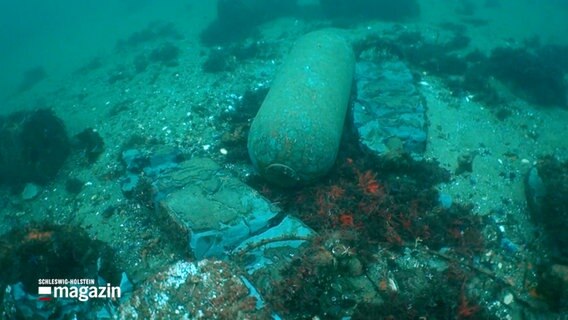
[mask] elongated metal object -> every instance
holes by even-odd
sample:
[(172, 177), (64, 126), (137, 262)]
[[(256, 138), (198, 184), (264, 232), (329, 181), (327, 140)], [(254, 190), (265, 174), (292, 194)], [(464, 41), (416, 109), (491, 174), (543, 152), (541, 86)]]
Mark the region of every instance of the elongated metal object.
[(283, 186), (292, 186), (311, 182), (325, 175), (332, 168), (337, 155), (349, 100), (354, 71), (355, 61), (351, 45), (337, 30), (327, 29), (309, 33), (298, 40), (278, 72), (262, 105), (252, 124), (248, 139), (248, 150), (252, 162), (262, 176), (271, 182)]

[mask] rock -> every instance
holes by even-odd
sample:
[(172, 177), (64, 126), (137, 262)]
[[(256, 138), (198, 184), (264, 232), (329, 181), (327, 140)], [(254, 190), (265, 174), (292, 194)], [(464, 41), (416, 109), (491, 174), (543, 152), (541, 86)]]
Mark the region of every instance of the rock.
[(407, 152), (414, 156), (419, 156), (425, 151), (427, 134), (426, 123), (426, 106), (424, 100), (415, 86), (412, 74), (406, 65), (398, 60), (387, 60), (379, 63), (364, 61), (357, 63), (356, 70), (356, 77), (357, 95), (353, 108), (353, 118), (354, 126), (363, 147), (369, 151), (379, 156), (383, 156), (389, 153)]
[(24, 188), (21, 195), (23, 200), (31, 200), (35, 198), (40, 192), (41, 190), (39, 186), (33, 183), (27, 183)]
[(509, 305), (514, 301), (514, 297), (513, 294), (509, 293), (508, 293), (504, 296), (503, 301), (503, 302), (505, 305)]

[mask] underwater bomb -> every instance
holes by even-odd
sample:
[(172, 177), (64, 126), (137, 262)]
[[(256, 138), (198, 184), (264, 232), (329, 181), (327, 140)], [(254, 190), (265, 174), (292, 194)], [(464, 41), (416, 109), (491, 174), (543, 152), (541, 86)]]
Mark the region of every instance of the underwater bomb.
[(311, 182), (326, 174), (334, 164), (338, 151), (350, 95), (354, 72), (355, 60), (351, 45), (338, 30), (327, 29), (309, 33), (297, 40), (289, 54), (284, 61), (274, 80), (268, 93), (251, 126), (248, 139), (248, 150), (252, 163), (263, 177), (270, 182), (283, 186), (292, 186)]

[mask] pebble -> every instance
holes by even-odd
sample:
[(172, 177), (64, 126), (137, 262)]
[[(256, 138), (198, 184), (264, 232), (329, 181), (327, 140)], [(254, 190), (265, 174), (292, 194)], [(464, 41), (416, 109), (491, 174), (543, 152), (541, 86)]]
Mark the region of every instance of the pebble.
[(507, 293), (509, 294), (506, 294), (503, 300), (503, 303), (506, 305), (508, 305), (512, 303), (514, 299), (513, 295), (511, 293)]
[(23, 200), (30, 200), (36, 197), (40, 192), (40, 187), (37, 185), (33, 183), (27, 183), (24, 188), (21, 195)]

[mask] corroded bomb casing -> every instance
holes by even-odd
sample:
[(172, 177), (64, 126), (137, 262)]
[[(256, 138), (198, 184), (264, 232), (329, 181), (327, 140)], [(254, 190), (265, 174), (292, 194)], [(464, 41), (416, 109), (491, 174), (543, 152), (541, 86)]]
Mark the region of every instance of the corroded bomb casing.
[(283, 186), (291, 186), (308, 183), (326, 174), (334, 164), (339, 147), (354, 74), (355, 61), (351, 45), (337, 30), (327, 29), (310, 33), (298, 39), (276, 76), (266, 97), (251, 126), (248, 138), (248, 151), (253, 164), (262, 176), (270, 182)]

